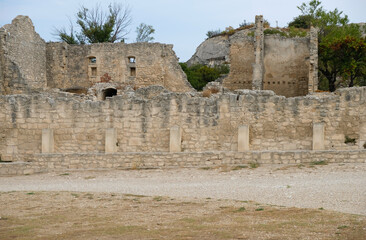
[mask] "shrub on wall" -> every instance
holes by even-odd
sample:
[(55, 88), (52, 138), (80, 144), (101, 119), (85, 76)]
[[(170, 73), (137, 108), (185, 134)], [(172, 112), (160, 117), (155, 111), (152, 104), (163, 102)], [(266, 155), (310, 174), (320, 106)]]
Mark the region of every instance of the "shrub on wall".
[(223, 74), (228, 74), (229, 72), (229, 67), (226, 65), (221, 65), (213, 67), (209, 67), (205, 65), (199, 64), (193, 65), (189, 67), (186, 63), (180, 63), (181, 66), (183, 70), (186, 74), (188, 80), (195, 89), (200, 91), (207, 83), (215, 80), (221, 76)]
[(212, 30), (207, 32), (206, 34), (207, 38), (210, 38), (221, 35), (222, 31), (219, 29), (215, 30)]
[(264, 32), (265, 35), (279, 35), (285, 37), (287, 37), (287, 34), (286, 33), (276, 29), (265, 29)]
[(276, 34), (281, 36), (290, 38), (299, 37), (306, 37), (307, 35), (307, 31), (304, 29), (297, 28), (293, 27), (291, 27), (287, 29), (283, 29), (283, 31), (276, 29), (265, 29), (264, 32), (265, 35), (276, 35)]

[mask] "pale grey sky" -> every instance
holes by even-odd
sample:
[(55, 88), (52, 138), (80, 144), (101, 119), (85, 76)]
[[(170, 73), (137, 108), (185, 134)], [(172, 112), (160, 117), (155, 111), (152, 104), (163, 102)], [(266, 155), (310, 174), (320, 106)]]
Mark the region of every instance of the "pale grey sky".
[[(295, 7), (310, 0), (264, 0), (260, 1), (248, 0), (128, 0), (118, 1), (110, 0), (106, 1), (96, 0), (0, 0), (0, 26), (7, 24), (18, 15), (26, 15), (31, 18), (37, 32), (47, 41), (58, 41), (52, 34), (54, 27), (68, 27), (68, 17), (73, 18), (80, 6), (93, 7), (98, 2), (105, 7), (111, 2), (119, 2), (130, 5), (132, 12), (133, 21), (127, 43), (135, 41), (135, 29), (141, 23), (152, 25), (156, 29), (155, 42), (174, 44), (174, 49), (181, 61), (186, 61), (191, 57), (200, 43), (206, 38), (206, 34), (208, 30), (224, 29), (229, 26), (237, 27), (243, 21), (254, 21), (255, 15), (262, 15), (269, 21), (272, 26), (276, 26), (276, 20), (279, 27), (283, 27), (301, 12)], [(325, 9), (330, 10), (337, 8), (347, 14), (352, 22), (366, 22), (366, 0), (322, 0)]]

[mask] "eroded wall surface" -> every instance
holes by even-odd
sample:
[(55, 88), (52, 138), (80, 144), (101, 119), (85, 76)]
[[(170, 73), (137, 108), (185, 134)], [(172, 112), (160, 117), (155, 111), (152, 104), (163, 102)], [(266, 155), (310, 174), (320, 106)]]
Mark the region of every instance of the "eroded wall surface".
[(230, 48), (230, 57), (231, 61), (230, 70), (229, 76), (225, 79), (224, 78), (223, 86), (231, 90), (242, 89), (252, 89), (253, 72), (253, 68), (252, 64), (255, 62), (254, 47), (254, 41), (253, 37), (246, 36), (242, 36), (242, 38), (237, 38), (233, 39)]
[[(365, 138), (363, 129), (366, 121), (366, 87), (360, 88), (341, 89), (334, 94), (289, 98), (278, 96), (269, 91), (242, 91), (220, 95), (212, 95), (209, 99), (190, 93), (172, 93), (151, 87), (108, 98), (104, 101), (85, 101), (71, 94), (44, 94), (0, 96), (0, 153), (3, 159), (13, 159), (20, 154), (32, 154), (41, 152), (41, 141), (42, 129), (53, 129), (55, 153), (104, 153), (106, 128), (114, 128), (117, 132), (117, 152), (168, 152), (170, 128), (178, 125), (182, 130), (182, 138), (181, 147), (183, 152), (218, 151), (237, 151), (238, 128), (242, 125), (249, 125), (250, 150), (312, 150), (313, 123), (325, 123), (325, 149), (334, 150), (359, 149), (358, 141)], [(345, 144), (345, 136), (355, 139), (357, 144)]]
[[(310, 42), (309, 38), (287, 38), (274, 35), (266, 35), (264, 38), (263, 82), (263, 90), (272, 90), (278, 95), (289, 97), (301, 96), (305, 96), (308, 92), (309, 72)], [(253, 37), (248, 36), (232, 42), (230, 49), (230, 54), (231, 64), (229, 76), (223, 80), (223, 86), (231, 90), (242, 89), (253, 89), (253, 73), (255, 60), (254, 41)]]
[(136, 43), (132, 44), (116, 43), (107, 43), (84, 45), (69, 45), (65, 43), (45, 43), (35, 31), (32, 22), (28, 16), (18, 16), (11, 23), (0, 28), (0, 95), (28, 93), (35, 91), (43, 91), (50, 88), (73, 89), (87, 89), (99, 82), (110, 82), (119, 83), (121, 88), (127, 85), (138, 88), (153, 85), (160, 85), (174, 92), (185, 92), (194, 91), (187, 79), (179, 64), (172, 45), (156, 43)]
[(265, 70), (263, 82), (263, 90), (273, 90), (276, 94), (289, 97), (298, 96), (305, 96), (308, 92), (309, 66), (310, 46), (309, 48), (310, 43), (309, 38), (289, 38), (273, 35), (266, 35), (264, 43), (264, 68)]
[(108, 79), (108, 81), (134, 86), (138, 88), (153, 85), (160, 85), (172, 91), (176, 92), (193, 91), (178, 63), (178, 60), (173, 50), (173, 45), (169, 45), (157, 43), (136, 43), (132, 44), (116, 43), (109, 43), (85, 45), (70, 45), (63, 43), (47, 43), (47, 82), (49, 87), (56, 88), (90, 87), (95, 83), (103, 81), (101, 78)]
[(0, 28), (0, 94), (9, 94), (26, 93), (32, 90), (44, 89), (46, 86), (46, 44), (34, 30), (34, 27), (29, 17), (23, 16), (17, 16), (11, 23)]

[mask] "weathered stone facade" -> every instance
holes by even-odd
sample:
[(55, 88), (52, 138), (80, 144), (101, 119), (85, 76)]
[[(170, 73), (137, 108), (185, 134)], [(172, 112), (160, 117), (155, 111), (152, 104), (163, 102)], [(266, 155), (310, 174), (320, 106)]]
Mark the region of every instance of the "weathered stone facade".
[[(232, 92), (222, 88), (216, 93), (212, 92), (208, 96), (192, 90), (179, 66), (171, 45), (155, 44), (96, 44), (84, 46), (73, 46), (61, 43), (46, 43), (35, 34), (29, 18), (17, 17), (10, 26), (5, 26), (1, 32), (0, 97), (0, 161), (14, 161), (10, 164), (0, 163), (0, 174), (44, 172), (48, 169), (127, 168), (142, 167), (206, 166), (212, 164), (238, 164), (254, 161), (265, 163), (293, 163), (323, 160), (342, 163), (340, 156), (350, 157), (343, 162), (365, 162), (366, 122), (366, 87), (343, 89), (327, 94), (314, 93), (306, 96), (288, 98), (276, 95), (273, 91), (236, 90)], [(307, 79), (290, 84), (293, 79), (303, 75), (313, 75), (312, 84), (316, 84), (316, 56), (310, 56), (311, 72), (308, 67), (294, 69), (307, 61), (309, 56), (308, 39), (282, 39), (277, 36), (259, 36), (263, 38), (263, 60), (257, 62), (264, 70), (262, 79), (258, 78), (264, 89), (270, 89), (277, 84), (289, 84), (273, 90), (289, 92), (293, 95), (301, 95), (306, 91), (313, 92), (317, 87), (308, 88)], [(247, 36), (248, 41), (235, 40), (231, 46), (233, 61), (229, 79), (245, 79), (245, 83), (234, 83), (252, 88), (253, 71), (244, 64), (252, 62), (257, 56), (244, 54), (255, 43)], [(88, 88), (88, 95), (64, 92), (59, 90), (75, 90)], [(277, 57), (280, 53), (293, 61), (282, 62)], [(25, 28), (19, 34), (14, 28), (18, 23)], [(271, 68), (272, 76), (268, 75)]]
[(50, 88), (59, 88), (66, 91), (81, 90), (85, 92), (96, 83), (103, 82), (114, 82), (119, 89), (129, 86), (136, 88), (154, 85), (161, 85), (173, 92), (185, 92), (194, 90), (188, 82), (184, 73), (178, 63), (178, 59), (173, 50), (173, 45), (154, 43), (142, 43), (128, 44), (120, 43), (81, 45), (69, 45), (65, 43), (45, 43), (34, 30), (31, 20), (25, 16), (17, 16), (11, 24), (5, 25), (0, 30), (0, 94), (8, 94), (29, 93), (33, 91), (43, 91)]
[(105, 81), (119, 83), (123, 86), (142, 87), (153, 85), (161, 85), (171, 91), (178, 92), (182, 92), (191, 91), (192, 89), (179, 65), (176, 57), (171, 45), (155, 43), (136, 43), (132, 44), (116, 43), (109, 43), (85, 45), (70, 45), (63, 43), (47, 43), (47, 86), (53, 88), (71, 89), (76, 87), (89, 88), (99, 82), (103, 82), (103, 76), (109, 76)]
[(29, 18), (25, 16), (19, 16), (13, 20), (11, 24), (6, 25), (0, 28), (0, 94), (9, 94), (28, 93), (33, 90), (44, 90), (46, 86), (46, 44), (34, 30), (33, 24)]
[[(324, 148), (328, 150), (343, 150), (364, 148), (357, 143), (366, 138), (362, 135), (366, 117), (366, 87), (341, 90), (334, 94), (293, 98), (287, 98), (275, 95), (270, 91), (257, 91), (243, 90), (235, 93), (215, 94), (208, 98), (203, 97), (198, 93), (176, 93), (168, 92), (160, 87), (141, 88), (135, 92), (130, 91), (103, 101), (95, 101), (85, 100), (67, 93), (0, 96), (0, 120), (1, 124), (0, 151), (3, 159), (12, 160), (18, 154), (42, 153), (42, 129), (53, 129), (54, 153), (105, 152), (106, 129), (114, 128), (116, 132), (116, 152), (170, 152), (170, 129), (178, 125), (181, 129), (181, 152), (221, 151), (238, 151), (238, 128), (243, 125), (249, 126), (249, 150), (313, 150), (313, 124), (324, 123)], [(357, 144), (350, 145), (345, 143), (346, 136), (355, 139)]]
[(22, 155), (18, 156), (25, 162), (4, 163), (0, 165), (0, 176), (5, 175), (18, 175), (51, 172), (64, 172), (76, 170), (132, 169), (136, 170), (141, 169), (182, 168), (213, 168), (227, 166), (235, 166), (254, 163), (263, 164), (297, 164), (314, 163), (323, 161), (331, 163), (366, 163), (366, 151), (362, 150), (340, 150), (316, 151), (302, 150), (300, 151), (264, 151), (234, 152), (228, 151), (222, 152), (218, 151), (206, 152), (192, 152), (170, 153), (163, 152), (127, 153), (116, 153), (112, 154), (92, 153), (58, 154), (38, 154)]
[(312, 28), (307, 37), (284, 37), (277, 35), (264, 34), (263, 20), (263, 16), (256, 16), (255, 27), (239, 31), (230, 36), (219, 36), (208, 39), (197, 48), (196, 52), (188, 62), (191, 65), (198, 63), (209, 65), (220, 64), (230, 64), (230, 72), (228, 77), (223, 80), (223, 86), (231, 90), (243, 89), (262, 90), (272, 90), (278, 95), (289, 97), (304, 96), (317, 90), (317, 30)]

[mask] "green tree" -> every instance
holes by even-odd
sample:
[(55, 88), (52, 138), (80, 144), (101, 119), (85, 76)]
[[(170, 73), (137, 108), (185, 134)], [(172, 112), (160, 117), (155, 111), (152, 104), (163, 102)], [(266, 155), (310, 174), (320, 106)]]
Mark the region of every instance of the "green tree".
[(155, 33), (155, 28), (154, 30), (153, 26), (145, 24), (146, 23), (141, 23), (136, 29), (137, 36), (136, 38), (136, 42), (149, 42), (154, 40), (154, 37), (152, 36), (151, 35)]
[[(337, 87), (346, 82), (348, 86), (353, 86), (356, 79), (365, 77), (365, 62), (363, 46), (363, 41), (361, 38), (361, 32), (359, 26), (355, 24), (349, 24), (348, 16), (344, 14), (336, 8), (332, 11), (325, 10), (321, 5), (321, 1), (316, 0), (312, 0), (308, 3), (304, 3), (298, 7), (302, 14), (294, 19), (291, 23), (294, 27), (296, 24), (308, 27), (311, 25), (318, 28), (319, 56), (320, 88), (326, 86), (326, 90), (335, 91)], [(328, 83), (322, 82), (324, 78)]]
[(342, 39), (336, 44), (334, 46), (335, 49), (339, 49), (339, 51), (342, 51), (345, 59), (342, 66), (342, 75), (343, 79), (349, 81), (345, 83), (350, 87), (353, 87), (355, 84), (362, 85), (361, 80), (366, 79), (366, 43), (365, 38), (358, 38), (347, 36), (343, 39)]
[(324, 36), (321, 42), (319, 42), (319, 72), (328, 80), (328, 86), (330, 91), (335, 91), (342, 83), (349, 82), (347, 85), (350, 87), (354, 86), (355, 80), (359, 77), (364, 77), (364, 68), (366, 63), (365, 52), (365, 40), (361, 37), (361, 33), (359, 30), (359, 25), (351, 24), (341, 27), (335, 28), (330, 32)]
[(108, 11), (104, 11), (98, 3), (93, 9), (89, 9), (82, 5), (76, 15), (76, 23), (80, 31), (76, 32), (74, 30), (72, 22), (70, 20), (69, 34), (65, 28), (56, 29), (55, 34), (60, 40), (70, 44), (82, 44), (89, 43), (110, 42), (123, 41), (125, 37), (129, 32), (128, 27), (131, 23), (132, 19), (130, 14), (131, 12), (130, 8), (116, 3), (108, 5)]

